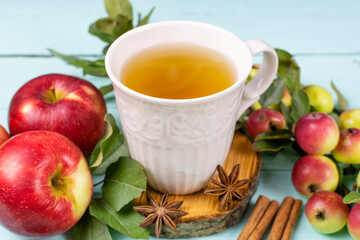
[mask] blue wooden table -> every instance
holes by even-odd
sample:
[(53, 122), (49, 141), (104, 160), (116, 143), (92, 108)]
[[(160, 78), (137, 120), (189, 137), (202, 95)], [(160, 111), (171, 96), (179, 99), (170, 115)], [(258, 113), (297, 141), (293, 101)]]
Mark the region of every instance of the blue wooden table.
[[(356, 0), (299, 1), (277, 0), (228, 0), (224, 1), (216, 0), (132, 0), (135, 12), (147, 13), (152, 7), (157, 6), (151, 20), (153, 22), (167, 20), (192, 20), (201, 21), (217, 25), (232, 31), (243, 39), (259, 38), (264, 40), (274, 47), (281, 48), (293, 53), (301, 69), (301, 80), (304, 85), (311, 84), (320, 85), (330, 90), (335, 98), (335, 93), (329, 88), (331, 79), (349, 101), (351, 108), (360, 108), (360, 27), (360, 1)], [(48, 73), (62, 73), (81, 77), (83, 72), (51, 56), (46, 48), (52, 48), (64, 53), (87, 57), (100, 56), (104, 43), (87, 33), (88, 24), (106, 15), (102, 0), (84, 0), (62, 1), (34, 0), (6, 1), (2, 0), (0, 6), (0, 124), (7, 126), (7, 112), (12, 96), (21, 85), (36, 76)], [(288, 194), (307, 201), (295, 191), (290, 180), (292, 166), (297, 159), (289, 152), (285, 152), (274, 158), (265, 157), (258, 189), (250, 204), (250, 210), (259, 194), (281, 201)], [(300, 240), (307, 239), (351, 239), (346, 229), (332, 235), (323, 235), (313, 230), (302, 211), (294, 230), (292, 239)], [(201, 240), (236, 239), (249, 215), (249, 211), (241, 223), (222, 233), (196, 239)], [(24, 239), (15, 235), (0, 227), (0, 239)], [(98, 86), (110, 83), (108, 79), (99, 79), (89, 76), (83, 77)], [(109, 101), (107, 110), (117, 116), (116, 103)], [(130, 239), (119, 234), (114, 233), (115, 239)], [(66, 235), (60, 235), (50, 239), (67, 239)]]

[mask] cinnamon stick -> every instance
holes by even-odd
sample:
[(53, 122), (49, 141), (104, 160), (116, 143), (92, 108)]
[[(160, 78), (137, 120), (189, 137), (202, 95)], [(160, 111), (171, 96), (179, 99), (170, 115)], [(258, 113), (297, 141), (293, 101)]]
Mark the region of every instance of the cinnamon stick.
[(247, 240), (258, 224), (263, 216), (266, 210), (269, 206), (271, 201), (270, 199), (262, 195), (260, 195), (257, 200), (250, 216), (246, 223), (237, 240)]
[(249, 240), (260, 240), (262, 236), (268, 227), (272, 220), (279, 206), (279, 204), (276, 200), (272, 200), (270, 204), (265, 213), (256, 227), (254, 231), (253, 231), (248, 239)]
[(301, 208), (302, 202), (303, 201), (299, 199), (295, 200), (295, 201), (291, 210), (289, 218), (287, 223), (283, 234), (281, 240), (289, 240), (291, 236), (292, 231), (294, 227)]
[(285, 228), (287, 224), (291, 210), (295, 201), (293, 197), (289, 196), (285, 197), (275, 218), (269, 235), (268, 240), (279, 240), (283, 234)]

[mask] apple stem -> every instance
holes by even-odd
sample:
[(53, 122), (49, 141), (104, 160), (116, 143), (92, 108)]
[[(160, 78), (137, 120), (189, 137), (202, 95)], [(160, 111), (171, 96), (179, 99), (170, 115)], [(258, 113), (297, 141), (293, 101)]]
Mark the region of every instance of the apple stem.
[(355, 182), (353, 182), (352, 191), (356, 192), (357, 188), (357, 183)]
[(320, 117), (319, 113), (317, 112), (313, 112), (312, 111), (311, 116), (316, 119)]
[(50, 88), (46, 94), (45, 96), (46, 100), (50, 103), (54, 103), (60, 100), (64, 95), (65, 94), (58, 90), (57, 91), (54, 87), (50, 87)]
[(350, 193), (350, 191), (347, 187), (346, 185), (342, 184), (341, 185), (342, 194), (340, 191), (341, 194), (339, 195), (344, 196)]
[(56, 93), (54, 87), (51, 87), (49, 97), (50, 97), (49, 101), (50, 99), (50, 102), (56, 102)]

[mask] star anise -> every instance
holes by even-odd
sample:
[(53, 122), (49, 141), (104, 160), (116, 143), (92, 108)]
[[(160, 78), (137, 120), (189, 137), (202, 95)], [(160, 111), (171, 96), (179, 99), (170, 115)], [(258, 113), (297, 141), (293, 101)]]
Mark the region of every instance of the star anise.
[(143, 205), (134, 207), (133, 209), (140, 214), (146, 216), (146, 217), (139, 225), (144, 228), (145, 228), (155, 223), (155, 231), (156, 237), (159, 237), (162, 230), (163, 223), (164, 224), (174, 231), (178, 232), (178, 231), (173, 220), (179, 218), (188, 214), (187, 212), (182, 211), (178, 209), (182, 205), (183, 201), (179, 201), (170, 203), (168, 203), (168, 194), (167, 192), (163, 194), (159, 204), (155, 200), (150, 193), (146, 192), (147, 201), (149, 205)]
[(247, 179), (237, 180), (239, 173), (239, 163), (233, 167), (231, 174), (227, 176), (223, 168), (219, 165), (217, 167), (218, 174), (221, 182), (219, 182), (212, 178), (212, 183), (219, 186), (211, 189), (206, 189), (204, 193), (210, 195), (219, 196), (219, 204), (218, 206), (219, 210), (224, 210), (230, 205), (234, 198), (240, 200), (244, 198), (243, 194), (241, 193), (241, 189), (245, 187), (251, 180)]

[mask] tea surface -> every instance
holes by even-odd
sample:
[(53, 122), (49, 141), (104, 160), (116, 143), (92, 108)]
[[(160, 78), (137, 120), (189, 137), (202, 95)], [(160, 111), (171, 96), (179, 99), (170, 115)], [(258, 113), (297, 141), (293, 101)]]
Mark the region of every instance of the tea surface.
[(137, 92), (150, 96), (169, 99), (182, 99), (197, 98), (210, 95), (221, 91), (231, 86), (235, 81), (233, 66), (226, 57), (216, 51), (202, 46), (186, 44), (178, 45), (155, 46), (144, 50), (131, 57), (125, 64), (120, 74), (120, 81), (129, 88)]

